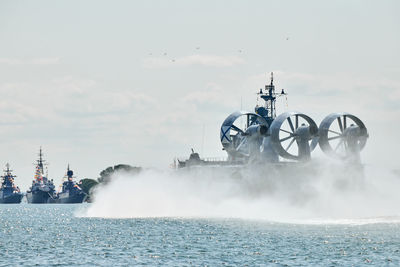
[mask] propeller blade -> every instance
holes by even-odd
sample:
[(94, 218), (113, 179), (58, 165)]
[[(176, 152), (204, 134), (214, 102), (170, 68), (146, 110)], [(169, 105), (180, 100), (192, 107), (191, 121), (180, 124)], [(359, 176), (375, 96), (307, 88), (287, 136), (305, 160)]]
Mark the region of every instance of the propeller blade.
[(287, 118), (287, 119), (290, 127), (292, 131), (293, 134), (295, 131), (292, 121), (290, 117)]
[(289, 144), (286, 149), (287, 152), (293, 143), (294, 143), (295, 139), (294, 137), (291, 142)]
[(291, 138), (295, 139), (294, 138), (293, 136), (290, 136), (283, 138), (278, 141), (283, 142)]
[(334, 150), (336, 152), (337, 151), (341, 144), (343, 144), (343, 139), (340, 140), (340, 141), (336, 146)]
[(243, 138), (240, 143), (236, 148), (236, 151), (239, 151), (241, 149), (242, 145), (244, 145), (246, 141), (246, 138)]
[(334, 133), (338, 135), (341, 135), (341, 133), (331, 130), (327, 130), (330, 132)]
[(337, 118), (339, 126), (341, 133), (343, 133), (343, 127), (341, 119), (341, 117), (339, 117)]
[(245, 132), (236, 126), (235, 125), (231, 125), (231, 128), (237, 131), (238, 132), (243, 133)]
[(328, 138), (328, 141), (337, 139), (342, 138), (341, 134), (340, 136), (336, 136)]
[(295, 136), (294, 135), (293, 133), (283, 129), (281, 129), (279, 130), (287, 133), (291, 135), (291, 136)]

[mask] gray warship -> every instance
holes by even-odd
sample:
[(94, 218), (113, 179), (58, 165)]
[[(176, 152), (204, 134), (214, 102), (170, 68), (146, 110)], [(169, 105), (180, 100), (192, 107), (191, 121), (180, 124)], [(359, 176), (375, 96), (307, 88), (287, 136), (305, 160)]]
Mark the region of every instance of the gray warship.
[(44, 170), (45, 160), (43, 160), (43, 155), (41, 147), (39, 153), (39, 158), (36, 164), (36, 169), (34, 179), (32, 182), (32, 185), (27, 192), (26, 195), (28, 203), (36, 204), (55, 203), (56, 199), (55, 188), (53, 181), (48, 179), (47, 175), (45, 175)]
[(0, 204), (16, 204), (20, 203), (24, 195), (21, 192), (18, 186), (17, 187), (14, 181), (14, 180), (16, 176), (12, 174), (12, 169), (11, 171), (9, 167), (10, 167), (8, 163), (6, 165), (6, 169), (4, 170), (4, 174), (1, 178), (0, 199)]
[(296, 111), (285, 112), (276, 116), (276, 98), (288, 96), (285, 90), (275, 91), (273, 73), (271, 73), (270, 83), (261, 88), (257, 94), (262, 103), (255, 106), (254, 112), (242, 111), (233, 112), (223, 122), (220, 129), (220, 140), (223, 148), (227, 153), (227, 158), (223, 160), (204, 159), (192, 149), (192, 153), (188, 159), (178, 159), (175, 163), (176, 168), (183, 169), (201, 166), (222, 166), (239, 167), (252, 165), (267, 166), (284, 171), (290, 166), (305, 166), (307, 162), (311, 161), (311, 154), (317, 146), (330, 157), (354, 166), (362, 166), (360, 159), (360, 152), (365, 146), (369, 135), (366, 127), (362, 121), (354, 115), (346, 112), (332, 113), (326, 116), (318, 126), (312, 118), (303, 113)]
[(73, 179), (73, 173), (68, 164), (67, 170), (66, 177), (64, 177), (64, 181), (62, 185), (61, 192), (57, 193), (56, 203), (64, 204), (81, 203), (85, 201), (87, 197), (87, 195), (79, 186)]

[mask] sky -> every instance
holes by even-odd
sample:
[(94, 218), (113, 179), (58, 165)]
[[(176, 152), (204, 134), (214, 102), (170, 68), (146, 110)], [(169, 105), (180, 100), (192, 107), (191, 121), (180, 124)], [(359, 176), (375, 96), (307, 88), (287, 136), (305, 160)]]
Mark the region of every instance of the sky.
[(269, 73), (273, 71), (277, 89), (285, 88), (289, 100), (280, 99), (277, 105), (279, 113), (290, 110), (296, 110), (311, 116), (318, 125), (325, 116), (333, 112), (349, 112), (359, 117), (367, 126), (370, 137), (362, 154), (363, 162), (395, 169), (400, 167), (398, 162), (400, 122), (400, 1), (316, 1), (151, 1), (12, 1), (0, 0), (0, 165), (10, 164), (21, 188), (26, 190), (33, 179), (35, 159), (41, 146), (48, 164), (49, 177), (60, 183), (68, 163), (78, 178), (97, 178), (100, 171), (110, 166), (121, 163), (145, 167), (168, 168), (175, 157), (188, 156), (192, 147), (204, 157), (224, 157), (219, 138), (219, 129), (224, 119), (231, 113), (240, 109), (253, 111), (256, 102), (256, 92), (269, 81)]

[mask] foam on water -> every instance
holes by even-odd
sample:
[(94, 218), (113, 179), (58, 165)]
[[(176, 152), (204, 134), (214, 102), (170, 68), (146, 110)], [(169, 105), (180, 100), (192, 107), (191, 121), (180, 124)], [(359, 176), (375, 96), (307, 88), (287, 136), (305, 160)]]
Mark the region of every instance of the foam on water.
[(111, 183), (98, 189), (94, 203), (85, 210), (80, 212), (77, 216), (90, 217), (117, 218), (179, 217), (196, 218), (240, 218), (294, 223), (317, 224), (358, 224), (381, 223), (399, 223), (400, 178), (388, 170), (365, 165), (364, 169), (341, 163), (328, 163), (317, 160), (308, 165), (276, 169), (261, 167), (235, 169), (231, 168), (198, 168), (176, 171), (145, 170), (137, 176), (124, 173), (116, 174)]

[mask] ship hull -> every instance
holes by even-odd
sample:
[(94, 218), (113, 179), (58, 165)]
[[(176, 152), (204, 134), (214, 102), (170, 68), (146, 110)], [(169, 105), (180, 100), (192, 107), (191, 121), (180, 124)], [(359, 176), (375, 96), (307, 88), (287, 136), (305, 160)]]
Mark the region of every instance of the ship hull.
[(38, 190), (39, 191), (29, 192), (26, 194), (27, 198), (27, 202), (31, 204), (39, 204), (54, 203), (54, 202), (49, 193), (44, 191)]
[(21, 203), (23, 196), (24, 195), (20, 193), (16, 193), (8, 196), (4, 196), (1, 198), (0, 199), (0, 204), (17, 204)]
[(82, 203), (84, 202), (86, 198), (86, 194), (77, 194), (71, 195), (63, 193), (60, 193), (56, 201), (56, 203), (63, 204), (67, 204)]

